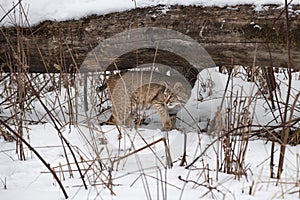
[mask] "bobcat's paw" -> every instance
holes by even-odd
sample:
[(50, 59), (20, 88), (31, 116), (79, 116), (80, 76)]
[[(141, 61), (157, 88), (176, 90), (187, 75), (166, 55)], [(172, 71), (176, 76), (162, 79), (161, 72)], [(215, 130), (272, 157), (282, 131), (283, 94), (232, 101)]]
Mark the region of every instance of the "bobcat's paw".
[(171, 122), (168, 122), (164, 124), (163, 125), (162, 131), (168, 131), (172, 130), (172, 126)]

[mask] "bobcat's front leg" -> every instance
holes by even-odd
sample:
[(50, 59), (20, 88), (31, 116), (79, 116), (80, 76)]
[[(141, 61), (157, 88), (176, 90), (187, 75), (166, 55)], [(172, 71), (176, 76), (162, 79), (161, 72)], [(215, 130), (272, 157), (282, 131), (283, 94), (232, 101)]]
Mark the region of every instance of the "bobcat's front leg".
[(154, 104), (155, 109), (156, 109), (160, 116), (162, 122), (163, 130), (166, 130), (167, 131), (172, 129), (172, 125), (168, 111), (168, 107), (164, 104)]
[(175, 114), (170, 114), (171, 128), (172, 129), (177, 129), (176, 124), (177, 113)]

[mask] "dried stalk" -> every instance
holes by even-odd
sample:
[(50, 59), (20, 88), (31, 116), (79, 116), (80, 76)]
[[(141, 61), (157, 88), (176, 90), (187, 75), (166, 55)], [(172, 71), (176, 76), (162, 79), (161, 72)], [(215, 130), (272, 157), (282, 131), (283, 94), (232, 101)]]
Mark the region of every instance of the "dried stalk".
[(289, 11), (288, 8), (288, 2), (289, 1), (285, 0), (285, 10), (286, 24), (286, 28), (287, 56), (288, 79), (288, 87), (285, 105), (282, 130), (281, 139), (281, 144), (279, 162), (278, 166), (277, 179), (280, 179), (283, 169), (284, 160), (286, 147), (287, 142), (290, 131), (290, 127), (287, 127), (287, 122), (288, 108), (291, 91), (292, 77), (291, 58), (291, 49), (290, 42), (291, 44), (290, 31)]

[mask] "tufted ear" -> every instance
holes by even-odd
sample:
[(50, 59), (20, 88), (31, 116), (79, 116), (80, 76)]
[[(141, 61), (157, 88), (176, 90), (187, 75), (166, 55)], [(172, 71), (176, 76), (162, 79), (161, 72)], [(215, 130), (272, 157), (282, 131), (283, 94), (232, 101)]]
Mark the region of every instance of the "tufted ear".
[(174, 85), (173, 90), (175, 91), (179, 90), (183, 88), (183, 84), (180, 82), (176, 82)]
[(166, 81), (163, 81), (163, 86), (167, 89), (173, 88), (169, 86), (171, 85)]
[(167, 96), (169, 95), (171, 91), (170, 88), (169, 84), (165, 81), (163, 81), (163, 86), (165, 87), (164, 91), (164, 95)]

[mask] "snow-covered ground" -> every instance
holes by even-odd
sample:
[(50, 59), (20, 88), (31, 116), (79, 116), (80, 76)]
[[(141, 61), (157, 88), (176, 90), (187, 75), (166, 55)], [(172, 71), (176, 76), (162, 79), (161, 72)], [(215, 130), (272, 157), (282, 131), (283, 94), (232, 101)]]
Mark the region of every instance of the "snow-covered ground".
[[(299, 197), (300, 157), (299, 159), (300, 146), (288, 146), (285, 158), (284, 171), (280, 180), (270, 178), (270, 159), (271, 143), (263, 139), (254, 138), (249, 141), (245, 155), (244, 169), (246, 174), (240, 177), (216, 171), (217, 160), (218, 142), (206, 150), (206, 152), (190, 170), (180, 167), (179, 163), (183, 153), (184, 132), (175, 130), (168, 133), (168, 140), (173, 166), (170, 170), (166, 165), (166, 149), (162, 141), (133, 155), (126, 157), (122, 157), (166, 136), (166, 132), (161, 131), (156, 118), (148, 125), (144, 125), (136, 131), (126, 128), (122, 129), (122, 140), (118, 139), (119, 133), (116, 127), (108, 125), (100, 126), (89, 129), (83, 121), (76, 126), (68, 126), (61, 129), (62, 133), (71, 143), (84, 174), (89, 189), (85, 190), (69, 150), (67, 153), (72, 171), (71, 175), (60, 139), (55, 128), (49, 123), (37, 125), (28, 125), (27, 132), (30, 143), (55, 170), (62, 182), (70, 199), (184, 199), (214, 198), (219, 199), (294, 199)], [(22, 199), (26, 200), (39, 199), (64, 199), (64, 196), (57, 183), (47, 169), (31, 151), (25, 149), (27, 161), (19, 161), (15, 149), (15, 143), (7, 142), (0, 138), (0, 200)], [(224, 91), (227, 75), (220, 74), (217, 68), (201, 71), (198, 79), (207, 86), (197, 83), (192, 96), (186, 107), (204, 126), (209, 118), (213, 117)], [(185, 131), (187, 135), (187, 163), (189, 163), (217, 138), (213, 135), (190, 128)], [(273, 118), (264, 102), (259, 97), (256, 101), (256, 107), (252, 106), (252, 112), (256, 111), (253, 124), (262, 124)], [(250, 96), (257, 91), (253, 83), (246, 82), (240, 78), (234, 78), (230, 85), (230, 90), (243, 91), (243, 96)], [(276, 142), (274, 152), (274, 169), (277, 173), (280, 146)], [(279, 98), (285, 98), (286, 82), (284, 76), (278, 75), (282, 96)], [(300, 81), (295, 77), (293, 93), (298, 93)], [(111, 164), (113, 169), (111, 173), (112, 185), (112, 190), (108, 189), (109, 171)], [(202, 94), (203, 102), (198, 102), (197, 97), (199, 90)], [(55, 98), (51, 92), (43, 100)], [(36, 101), (34, 105), (42, 114), (42, 109)], [(112, 165), (111, 161), (120, 158)], [(183, 118), (186, 113), (182, 113)], [(98, 162), (102, 162), (102, 166)]]
[[(224, 0), (215, 0), (211, 1), (203, 0), (135, 0), (137, 1), (129, 0), (111, 0), (107, 1), (101, 0), (51, 0), (53, 1), (45, 0), (23, 0), (22, 3), (26, 14), (27, 13), (30, 24), (32, 25), (45, 20), (56, 20), (58, 21), (70, 19), (77, 19), (88, 15), (95, 14), (99, 14), (99, 15), (128, 10), (137, 7), (142, 7), (159, 5), (159, 4), (168, 6), (177, 4), (182, 5), (190, 5), (213, 6), (233, 6), (239, 4), (252, 4), (256, 6), (256, 9), (260, 9), (262, 5), (267, 4), (274, 4), (283, 5), (285, 1), (281, 0), (232, 0), (228, 1)], [(0, 3), (0, 20), (8, 10), (12, 8), (17, 1), (11, 0), (2, 0)], [(11, 23), (11, 20), (7, 17), (1, 24)], [(300, 4), (300, 0), (295, 0), (291, 3)], [(14, 13), (10, 16), (14, 19)], [(17, 19), (19, 14), (16, 14)]]

